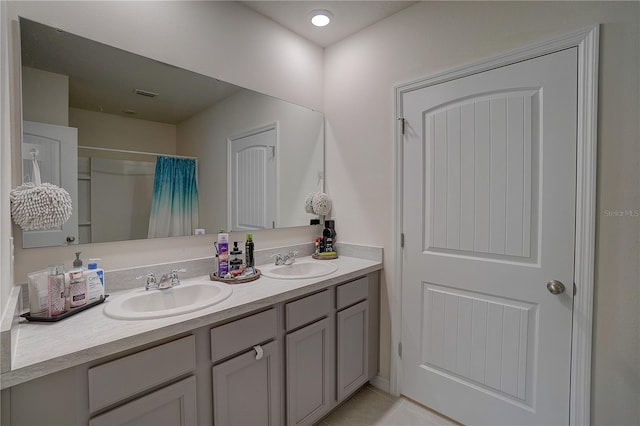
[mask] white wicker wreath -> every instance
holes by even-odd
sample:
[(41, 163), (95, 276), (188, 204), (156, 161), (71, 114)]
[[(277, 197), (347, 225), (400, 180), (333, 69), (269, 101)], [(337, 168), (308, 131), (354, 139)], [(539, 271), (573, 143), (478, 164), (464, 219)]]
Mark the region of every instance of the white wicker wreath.
[(314, 192), (307, 194), (305, 201), (305, 209), (306, 213), (314, 214), (313, 205), (313, 198), (316, 193), (312, 193)]
[(331, 210), (332, 206), (331, 200), (327, 194), (322, 192), (319, 192), (314, 195), (312, 200), (313, 212), (318, 215), (323, 216), (328, 215)]
[(10, 194), (12, 220), (24, 230), (49, 229), (58, 227), (67, 222), (72, 213), (72, 201), (68, 192), (62, 188), (49, 183), (44, 183), (39, 185), (32, 183), (26, 183), (12, 190)]
[(62, 225), (68, 221), (72, 213), (72, 199), (68, 192), (64, 189), (50, 183), (41, 183), (39, 167), (34, 154), (34, 182), (25, 183), (13, 189), (10, 193), (10, 205), (13, 221), (24, 230), (51, 229)]

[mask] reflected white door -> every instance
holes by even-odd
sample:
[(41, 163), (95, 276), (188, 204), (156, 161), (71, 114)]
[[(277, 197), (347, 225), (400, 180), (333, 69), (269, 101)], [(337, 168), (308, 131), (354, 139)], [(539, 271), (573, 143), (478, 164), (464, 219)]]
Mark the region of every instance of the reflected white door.
[(41, 173), (41, 182), (54, 184), (67, 190), (72, 200), (73, 211), (69, 220), (60, 227), (44, 230), (23, 231), (23, 248), (58, 246), (66, 244), (74, 244), (78, 242), (77, 163), (77, 129), (69, 127), (27, 121), (23, 121), (22, 161), (23, 173), (23, 182), (31, 182), (33, 178), (31, 174), (32, 167), (31, 163), (32, 157), (30, 153), (32, 149), (38, 149), (37, 159)]
[(229, 216), (228, 231), (242, 231), (247, 230), (270, 229), (276, 227), (276, 163), (277, 125), (273, 124), (262, 128), (253, 130), (240, 135), (229, 138), (228, 143), (229, 160), (228, 191), (228, 212)]
[[(405, 237), (402, 292), (402, 393), (465, 424), (556, 425), (569, 423), (569, 408), (575, 209), (577, 82), (577, 48), (573, 48), (515, 64), (411, 91), (403, 96), (402, 105), (406, 125), (403, 162), (403, 226)], [(553, 294), (546, 288), (549, 280), (559, 280), (568, 288), (563, 294)]]

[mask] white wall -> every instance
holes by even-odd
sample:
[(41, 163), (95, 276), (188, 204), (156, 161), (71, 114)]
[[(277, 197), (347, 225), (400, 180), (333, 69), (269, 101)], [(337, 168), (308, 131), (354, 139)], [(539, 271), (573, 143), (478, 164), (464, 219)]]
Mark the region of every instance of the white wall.
[[(69, 108), (69, 126), (78, 128), (78, 145), (85, 146), (168, 154), (176, 154), (176, 125), (150, 121), (75, 108)], [(111, 158), (119, 158), (134, 159), (130, 156), (112, 155), (93, 150), (84, 150), (83, 155), (93, 155)], [(149, 160), (148, 156), (144, 159)]]
[[(12, 63), (3, 65), (1, 76), (10, 75), (11, 109), (18, 114), (11, 117), (13, 150), (19, 147), (20, 100), (19, 95), (19, 33), (17, 19), (21, 16), (148, 57), (265, 93), (318, 110), (323, 105), (322, 80), (323, 49), (237, 3), (227, 2), (185, 2), (181, 1), (143, 2), (108, 2), (104, 1), (64, 2), (50, 1), (36, 2), (6, 1), (8, 13), (4, 15), (0, 27), (10, 29)], [(211, 255), (210, 238), (186, 237), (129, 242), (82, 245), (84, 257), (102, 257), (102, 267), (111, 269), (207, 256)], [(76, 246), (22, 250), (17, 253), (15, 264), (15, 282), (24, 282), (28, 271), (41, 268), (52, 262), (71, 261)], [(311, 241), (312, 233), (308, 227), (279, 231), (264, 231), (253, 235), (257, 248), (262, 248)], [(9, 166), (10, 154), (1, 158), (3, 172), (11, 170), (14, 186), (20, 175), (17, 165)], [(2, 260), (8, 257), (7, 243), (10, 232), (3, 230)], [(12, 279), (3, 279), (2, 294), (8, 294)], [(6, 136), (2, 141), (3, 153), (10, 148)], [(3, 218), (3, 226), (8, 227), (8, 218)]]
[(9, 19), (15, 20), (20, 16), (157, 60), (294, 102), (318, 110), (322, 110), (322, 49), (236, 2), (195, 1), (9, 1)]
[(0, 53), (0, 318), (5, 311), (5, 307), (13, 281), (12, 239), (9, 196), (11, 188), (12, 174), (11, 166), (12, 158), (11, 129), (20, 118), (20, 113), (16, 119), (10, 108), (10, 98), (12, 89), (9, 68), (10, 57), (9, 38), (9, 25), (4, 25), (8, 15), (6, 2), (0, 2)]
[[(304, 203), (307, 193), (318, 190), (318, 172), (322, 172), (323, 140), (323, 118), (321, 114), (288, 102), (251, 91), (242, 90), (178, 125), (177, 136), (178, 141), (177, 154), (199, 157), (198, 176), (200, 212), (200, 227), (211, 233), (227, 226), (227, 139), (277, 121), (279, 125), (277, 157), (278, 179), (277, 226), (299, 226), (307, 222), (311, 216), (304, 211)], [(313, 135), (311, 142), (309, 135)]]
[(68, 126), (69, 118), (69, 80), (68, 76), (45, 71), (29, 67), (22, 66), (22, 77), (23, 89), (22, 93), (23, 115), (24, 120), (63, 126)]
[(326, 151), (328, 192), (332, 195), (340, 240), (385, 247), (385, 262), (381, 341), (381, 374), (388, 378), (390, 368), (388, 295), (398, 284), (393, 280), (394, 176), (394, 86), (508, 50), (601, 23), (599, 109), (598, 208), (592, 418), (593, 424), (622, 425), (640, 424), (640, 279), (639, 217), (607, 217), (604, 211), (640, 209), (639, 182), (639, 88), (640, 63), (639, 3), (546, 2), (540, 3), (472, 2), (421, 2), (328, 48), (325, 53), (325, 112), (329, 125)]

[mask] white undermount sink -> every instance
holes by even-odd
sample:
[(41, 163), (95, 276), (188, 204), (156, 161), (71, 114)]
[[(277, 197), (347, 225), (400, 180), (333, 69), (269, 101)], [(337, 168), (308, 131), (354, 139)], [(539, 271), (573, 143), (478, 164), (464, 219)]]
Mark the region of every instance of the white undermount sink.
[(137, 290), (112, 299), (105, 304), (104, 313), (108, 316), (116, 319), (133, 320), (150, 319), (167, 317), (191, 312), (211, 306), (228, 298), (232, 292), (231, 286), (221, 283), (204, 280), (185, 282), (175, 287), (164, 290), (151, 289), (147, 291), (143, 289)]
[(331, 274), (339, 268), (334, 262), (318, 260), (320, 261), (297, 261), (290, 265), (271, 265), (259, 267), (263, 276), (280, 279), (302, 279), (319, 277)]

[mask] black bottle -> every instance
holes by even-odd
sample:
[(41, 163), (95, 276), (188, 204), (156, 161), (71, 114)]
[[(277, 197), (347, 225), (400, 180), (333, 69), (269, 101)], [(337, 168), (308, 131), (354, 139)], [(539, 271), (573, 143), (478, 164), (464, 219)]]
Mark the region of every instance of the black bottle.
[(231, 259), (229, 263), (231, 268), (229, 269), (234, 270), (238, 270), (242, 268), (243, 261), (241, 256), (243, 252), (239, 249), (237, 241), (234, 241), (234, 245), (232, 250), (230, 251)]
[(254, 244), (251, 233), (248, 233), (246, 237), (245, 250), (245, 259), (246, 267), (254, 267), (255, 265), (254, 252)]

